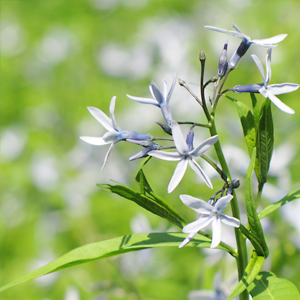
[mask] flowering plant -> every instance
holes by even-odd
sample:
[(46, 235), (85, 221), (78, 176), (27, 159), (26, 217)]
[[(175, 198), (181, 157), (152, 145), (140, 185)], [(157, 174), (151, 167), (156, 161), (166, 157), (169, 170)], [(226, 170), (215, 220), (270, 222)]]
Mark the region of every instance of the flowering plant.
[[(235, 258), (237, 266), (238, 282), (228, 296), (222, 292), (222, 297), (248, 299), (250, 294), (253, 299), (299, 299), (299, 292), (293, 283), (285, 279), (277, 278), (275, 274), (261, 270), (269, 251), (260, 220), (286, 204), (300, 198), (300, 189), (290, 193), (277, 202), (266, 207), (258, 212), (261, 196), (266, 182), (273, 150), (274, 139), (271, 101), (284, 112), (291, 114), (295, 112), (274, 95), (292, 92), (298, 89), (299, 85), (292, 83), (275, 84), (269, 85), (271, 77), (271, 50), (286, 37), (285, 33), (268, 39), (252, 40), (233, 24), (233, 32), (209, 26), (205, 28), (243, 39), (231, 59), (227, 60), (228, 42), (226, 41), (219, 60), (217, 75), (204, 81), (206, 57), (203, 51), (200, 52), (201, 73), (200, 82), (200, 97), (194, 94), (184, 80), (178, 79), (179, 85), (186, 89), (201, 107), (207, 120), (206, 125), (191, 121), (180, 122), (174, 118), (175, 112), (170, 104), (177, 77), (175, 76), (170, 90), (164, 80), (164, 89), (162, 93), (153, 81), (149, 87), (153, 99), (127, 95), (128, 98), (140, 103), (151, 104), (159, 107), (166, 123), (157, 122), (168, 136), (157, 137), (147, 134), (124, 130), (117, 125), (114, 114), (117, 97), (112, 98), (109, 110), (110, 118), (98, 108), (88, 107), (89, 111), (108, 131), (101, 137), (80, 137), (83, 141), (96, 146), (110, 145), (104, 160), (103, 168), (113, 147), (121, 141), (137, 144), (142, 147), (141, 151), (130, 157), (131, 160), (144, 158), (135, 178), (140, 188), (138, 192), (122, 184), (98, 184), (99, 187), (134, 202), (143, 208), (179, 227), (181, 232), (138, 233), (86, 245), (75, 249), (32, 273), (2, 287), (2, 291), (22, 282), (75, 265), (106, 257), (143, 249), (167, 246), (185, 247), (216, 248), (223, 250)], [(220, 177), (222, 183), (220, 188), (212, 194), (208, 201), (201, 200), (190, 195), (181, 195), (180, 198), (185, 205), (198, 213), (196, 221), (187, 224), (181, 215), (173, 209), (168, 201), (155, 194), (144, 172), (144, 167), (150, 160), (155, 163), (155, 158), (170, 161), (179, 161), (167, 189), (171, 194), (183, 179), (188, 164), (210, 189), (214, 189), (211, 180), (198, 163), (198, 157), (204, 159)], [(250, 162), (244, 179), (233, 179), (221, 145), (216, 123), (216, 109), (221, 98), (232, 101), (237, 109), (250, 157)], [(267, 48), (266, 59), (266, 76), (259, 58), (255, 54), (252, 57), (263, 79), (261, 84), (238, 85), (224, 89), (225, 83), (252, 44)], [(222, 241), (221, 223), (234, 227), (236, 247)], [(194, 148), (194, 128), (200, 128), (208, 132), (211, 136)], [(236, 93), (250, 93), (252, 108), (226, 94), (232, 91)], [(236, 192), (240, 185), (241, 180), (245, 187), (242, 199), (238, 199)], [(266, 99), (260, 108), (255, 93), (260, 93)], [(201, 232), (208, 224), (212, 224), (212, 235)], [(241, 221), (241, 206), (246, 210), (247, 222)], [(252, 177), (254, 172), (257, 180), (257, 190), (253, 190)], [(246, 244), (247, 240), (251, 243), (252, 256), (248, 256)], [(213, 90), (208, 102), (206, 90), (212, 84)], [(217, 162), (203, 153), (212, 153), (214, 149)], [(189, 130), (186, 136), (182, 132), (182, 125), (189, 126)], [(231, 216), (223, 213), (230, 202)], [(162, 141), (172, 142), (166, 147)]]

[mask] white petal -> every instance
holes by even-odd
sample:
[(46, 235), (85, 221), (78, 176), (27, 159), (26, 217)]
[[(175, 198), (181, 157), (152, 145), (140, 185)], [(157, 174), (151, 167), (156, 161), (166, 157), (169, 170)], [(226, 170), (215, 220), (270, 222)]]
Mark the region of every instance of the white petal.
[(102, 137), (94, 137), (82, 136), (79, 138), (87, 143), (94, 145), (99, 146), (110, 144), (110, 143), (105, 142)]
[(168, 91), (167, 90), (167, 83), (165, 79), (163, 81), (163, 92), (164, 100), (168, 99), (167, 98)]
[(224, 209), (225, 211), (225, 209), (231, 200), (232, 200), (233, 197), (234, 196), (230, 195), (230, 194), (220, 198), (214, 206), (216, 212), (221, 213)]
[(179, 248), (181, 248), (187, 245), (198, 233), (199, 232), (192, 232), (194, 233), (190, 233), (179, 246)]
[(152, 89), (152, 93), (154, 97), (157, 101), (159, 104), (159, 105), (164, 102), (165, 102), (164, 96), (163, 95), (155, 83), (152, 80), (151, 85)]
[(112, 142), (111, 146), (110, 146), (108, 151), (105, 157), (104, 162), (101, 168), (101, 172), (102, 171), (106, 163), (110, 153), (116, 143), (117, 142), (113, 143)]
[(252, 40), (252, 43), (255, 44), (263, 46), (273, 45), (278, 43), (285, 39), (287, 36), (287, 34), (281, 34), (274, 36), (270, 38), (264, 39), (262, 39)]
[(172, 133), (175, 145), (179, 153), (184, 154), (182, 153), (187, 153), (189, 149), (185, 139), (180, 128), (180, 127), (176, 121), (172, 120), (171, 125), (172, 129)]
[(175, 152), (167, 152), (155, 150), (148, 152), (148, 155), (153, 156), (160, 159), (170, 161), (178, 161), (182, 159), (182, 157), (179, 153)]
[(240, 220), (239, 220), (236, 218), (228, 216), (224, 214), (221, 214), (220, 217), (222, 222), (227, 225), (234, 227), (237, 227), (237, 229), (240, 225)]
[(208, 187), (213, 188), (212, 184), (209, 178), (208, 177), (199, 165), (193, 158), (189, 159), (188, 158), (189, 164), (191, 167), (196, 173), (199, 177), (203, 178)]
[(192, 233), (200, 231), (202, 229), (208, 225), (213, 221), (214, 217), (210, 216), (202, 216), (197, 220), (191, 223), (190, 223), (184, 227), (183, 228), (183, 232), (186, 233)]
[(268, 85), (271, 79), (271, 57), (272, 49), (268, 49), (267, 51), (266, 60), (266, 83), (264, 84)]
[(207, 29), (208, 29), (219, 32), (232, 35), (238, 37), (238, 38), (242, 38), (243, 37), (241, 33), (233, 31), (226, 30), (211, 26), (203, 26)]
[(221, 240), (221, 227), (220, 218), (214, 218), (214, 220), (212, 222), (212, 242), (210, 248), (214, 248), (218, 246), (220, 244)]
[(88, 107), (89, 112), (90, 112), (95, 119), (102, 124), (102, 126), (106, 128), (109, 131), (115, 131), (113, 127), (112, 121), (111, 120), (108, 116), (99, 109), (95, 107)]
[(298, 84), (290, 83), (284, 83), (280, 84), (276, 84), (270, 85), (268, 87), (268, 91), (270, 91), (273, 95), (277, 95), (281, 94), (288, 93), (292, 92), (298, 89), (299, 87), (299, 85)]
[(267, 96), (278, 108), (284, 112), (291, 114), (294, 114), (295, 112), (295, 111), (282, 102), (282, 101), (270, 92), (268, 90)]
[(119, 132), (122, 131), (118, 126), (115, 119), (114, 112), (115, 108), (116, 96), (114, 96), (111, 100), (109, 111), (110, 111), (110, 115), (112, 122), (112, 124), (114, 128), (114, 130)]
[(172, 85), (166, 97), (166, 102), (169, 103), (171, 96), (175, 87), (176, 82), (177, 78), (177, 74), (175, 72), (175, 75), (173, 79)]
[(130, 99), (137, 102), (147, 104), (151, 104), (159, 107), (159, 105), (157, 101), (153, 99), (147, 98), (138, 97), (132, 96), (127, 94), (126, 96)]
[(216, 135), (209, 138), (202, 143), (196, 148), (192, 151), (191, 150), (190, 155), (195, 157), (196, 156), (200, 156), (205, 153), (208, 149), (218, 141), (218, 135)]
[(187, 195), (180, 195), (180, 198), (183, 203), (190, 208), (199, 213), (210, 214), (213, 210), (213, 206), (204, 201), (200, 199)]
[(263, 67), (261, 62), (257, 56), (253, 54), (252, 56), (251, 54), (251, 56), (255, 63), (257, 67), (258, 68), (263, 80), (264, 84), (266, 83), (266, 80)]
[(184, 175), (187, 168), (187, 160), (183, 159), (178, 164), (175, 170), (170, 182), (168, 186), (168, 193), (170, 193), (175, 189), (182, 179)]

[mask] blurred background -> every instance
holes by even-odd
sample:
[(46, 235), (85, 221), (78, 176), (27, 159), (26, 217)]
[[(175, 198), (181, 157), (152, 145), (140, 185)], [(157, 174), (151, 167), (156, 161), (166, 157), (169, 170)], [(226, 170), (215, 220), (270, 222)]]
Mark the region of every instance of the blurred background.
[[(299, 29), (300, 2), (296, 0), (279, 1), (231, 0), (220, 1), (98, 0), (19, 0), (2, 0), (0, 26), (1, 54), (1, 150), (1, 285), (22, 276), (73, 249), (82, 245), (135, 232), (178, 230), (165, 221), (145, 211), (134, 203), (96, 188), (96, 183), (109, 183), (113, 180), (137, 188), (134, 177), (141, 161), (128, 162), (128, 158), (141, 150), (137, 145), (120, 143), (114, 148), (103, 171), (100, 170), (108, 147), (96, 147), (80, 141), (79, 136), (101, 136), (107, 131), (88, 113), (87, 106), (96, 106), (108, 114), (111, 97), (118, 96), (115, 114), (119, 126), (123, 129), (166, 136), (154, 122), (164, 120), (157, 107), (139, 104), (127, 99), (126, 94), (143, 97), (150, 97), (148, 86), (153, 79), (162, 89), (164, 79), (171, 85), (175, 73), (187, 82), (197, 95), (200, 71), (198, 57), (201, 48), (207, 55), (206, 80), (215, 74), (225, 39), (229, 40), (229, 57), (241, 41), (233, 37), (204, 29), (205, 24), (230, 30), (233, 22), (254, 39), (266, 38), (285, 32), (289, 36), (272, 52), (272, 83), (292, 82), (300, 84)], [(217, 250), (209, 251), (188, 248), (178, 249), (174, 248), (143, 251), (81, 265), (28, 282), (3, 293), (3, 299), (54, 299), (75, 300), (94, 299), (187, 299), (190, 290), (213, 289), (215, 273), (219, 270), (224, 283), (230, 288), (236, 279), (234, 259)], [(287, 115), (272, 105), (275, 130), (275, 148), (270, 170), (270, 182), (265, 187), (261, 208), (280, 199), (292, 190), (299, 188), (300, 169), (300, 91), (289, 94), (280, 95), (280, 99), (296, 111), (295, 115)], [(299, 218), (300, 204), (295, 201), (262, 222), (272, 252), (263, 268), (292, 281), (300, 288), (300, 227)], [(167, 186), (177, 163), (153, 160), (144, 169), (155, 192), (161, 196), (191, 223), (196, 215), (181, 203), (179, 195), (185, 193), (207, 200), (212, 192), (189, 170), (173, 194), (167, 194)], [(217, 116), (220, 138), (234, 177), (242, 180), (238, 195), (243, 209), (244, 178), (249, 159), (238, 117), (233, 103), (223, 98), (220, 103)], [(189, 93), (177, 84), (171, 102), (174, 118), (180, 121), (204, 122), (203, 113)], [(243, 84), (260, 83), (261, 77), (250, 56), (253, 52), (265, 62), (265, 50), (253, 45), (228, 80), (227, 87)], [(215, 189), (221, 188), (222, 184), (208, 165), (199, 161), (212, 178)], [(208, 132), (204, 129), (196, 131), (195, 146), (208, 136)], [(224, 240), (234, 246), (233, 232), (224, 226)], [(250, 105), (248, 95), (228, 94)], [(264, 98), (258, 95), (258, 101), (263, 104)], [(206, 153), (214, 159), (212, 150)]]

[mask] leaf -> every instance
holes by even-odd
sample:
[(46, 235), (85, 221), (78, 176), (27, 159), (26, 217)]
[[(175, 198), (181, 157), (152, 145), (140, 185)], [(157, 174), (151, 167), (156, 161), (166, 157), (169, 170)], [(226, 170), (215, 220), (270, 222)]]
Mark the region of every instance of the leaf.
[(265, 259), (263, 256), (259, 256), (255, 251), (253, 251), (252, 256), (246, 268), (243, 276), (234, 290), (226, 300), (230, 300), (234, 298), (239, 295), (248, 288), (255, 278), (259, 273), (261, 269)]
[(255, 168), (255, 172), (259, 183), (259, 191), (262, 191), (264, 185), (267, 180), (267, 176), (272, 155), (273, 148), (274, 142), (274, 132), (272, 115), (271, 108), (270, 100), (266, 100), (262, 106), (257, 131), (256, 143), (257, 153)]
[(96, 185), (99, 187), (119, 195), (138, 204), (138, 205), (155, 214), (159, 216), (168, 220), (174, 224), (182, 228), (186, 223), (181, 216), (168, 206), (162, 199), (155, 195), (156, 199), (151, 192), (151, 197), (146, 195), (141, 194), (123, 185), (98, 184)]
[(136, 181), (139, 183), (140, 187), (141, 194), (145, 194), (147, 191), (148, 193), (152, 192), (152, 190), (146, 178), (142, 169), (147, 162), (152, 158), (152, 156), (148, 156), (142, 163), (139, 168), (135, 177)]
[(255, 127), (257, 130), (258, 126), (260, 113), (260, 111), (257, 101), (256, 97), (254, 93), (250, 93), (250, 95), (252, 103), (253, 110), (254, 122)]
[(267, 257), (268, 255), (268, 248), (266, 244), (263, 232), (258, 215), (256, 210), (253, 196), (252, 191), (252, 187), (251, 180), (254, 168), (256, 155), (256, 148), (254, 148), (253, 151), (250, 163), (248, 169), (246, 173), (246, 208), (249, 225), (251, 233), (258, 238), (262, 247), (263, 251), (262, 253), (261, 251), (261, 247), (257, 247), (255, 242), (253, 245), (258, 254), (259, 255)]
[(261, 245), (260, 241), (257, 236), (253, 234), (245, 227), (244, 227), (241, 223), (239, 228), (241, 231), (249, 240), (254, 247), (255, 249), (259, 249), (260, 250), (256, 252), (263, 253), (264, 253), (264, 250), (262, 246)]
[(256, 133), (255, 126), (254, 117), (252, 113), (245, 104), (231, 97), (227, 96), (225, 96), (234, 102), (238, 113), (240, 118), (241, 123), (243, 130), (243, 132), (250, 156), (252, 155), (253, 148), (255, 147), (256, 141)]
[(297, 190), (292, 192), (287, 195), (283, 198), (277, 202), (270, 205), (265, 208), (260, 212), (258, 214), (259, 219), (261, 219), (265, 217), (273, 212), (282, 206), (292, 201), (300, 198), (300, 189)]
[(276, 277), (276, 275), (271, 272), (260, 272), (248, 289), (253, 299), (254, 300), (299, 300), (300, 296), (299, 292), (296, 286), (291, 282), (289, 280)]
[[(83, 246), (75, 249), (46, 265), (34, 271), (27, 275), (5, 285), (0, 288), (0, 292), (19, 284), (38, 277), (54, 272), (74, 266), (103, 258), (114, 256), (124, 253), (134, 251), (150, 248), (167, 247), (178, 247), (182, 241), (186, 237), (186, 233), (179, 233), (164, 232), (160, 233), (147, 233), (127, 235), (107, 240), (89, 244)], [(211, 243), (211, 239), (199, 234), (185, 247), (194, 246), (204, 248), (210, 248)], [(230, 250), (223, 245), (219, 245), (217, 248), (230, 252)]]

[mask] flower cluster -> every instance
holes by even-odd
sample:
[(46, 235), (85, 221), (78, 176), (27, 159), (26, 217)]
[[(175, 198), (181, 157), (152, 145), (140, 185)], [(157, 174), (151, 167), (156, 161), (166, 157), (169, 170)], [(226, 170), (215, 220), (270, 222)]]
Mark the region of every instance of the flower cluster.
[[(200, 124), (191, 121), (179, 122), (174, 119), (170, 103), (177, 79), (176, 74), (169, 89), (166, 80), (163, 81), (163, 91), (152, 81), (149, 87), (152, 98), (145, 98), (127, 95), (129, 99), (139, 103), (154, 105), (160, 108), (165, 124), (157, 122), (165, 132), (173, 138), (157, 137), (132, 131), (122, 130), (117, 124), (114, 116), (116, 97), (112, 98), (109, 110), (110, 118), (100, 109), (93, 107), (88, 108), (89, 112), (100, 122), (107, 131), (102, 137), (80, 137), (84, 141), (95, 146), (111, 145), (104, 159), (103, 168), (113, 147), (120, 141), (125, 141), (139, 145), (144, 148), (128, 159), (133, 160), (148, 156), (169, 161), (179, 161), (167, 189), (169, 193), (173, 192), (183, 178), (188, 165), (205, 183), (209, 188), (213, 188), (212, 182), (196, 160), (200, 157), (204, 158), (220, 175), (225, 182), (223, 188), (212, 196), (208, 202), (186, 195), (181, 195), (180, 198), (185, 205), (198, 213), (197, 220), (183, 227), (183, 232), (188, 234), (187, 238), (181, 243), (180, 248), (189, 243), (199, 231), (208, 225), (212, 223), (212, 237), (211, 248), (217, 247), (221, 242), (221, 222), (236, 228), (240, 226), (240, 222), (237, 218), (228, 216), (223, 213), (229, 202), (234, 198), (233, 189), (233, 183), (219, 166), (204, 154), (213, 146), (217, 149), (219, 141), (218, 135), (213, 130), (214, 112), (221, 96), (228, 91), (233, 91), (237, 93), (260, 93), (264, 98), (268, 98), (282, 111), (291, 114), (295, 112), (275, 96), (284, 93), (289, 93), (298, 89), (299, 85), (294, 83), (270, 84), (271, 76), (271, 54), (274, 47), (286, 38), (287, 34), (281, 34), (265, 39), (252, 39), (241, 31), (234, 23), (233, 31), (225, 30), (210, 26), (204, 26), (208, 29), (234, 36), (242, 40), (240, 44), (229, 60), (227, 59), (228, 41), (225, 42), (219, 61), (218, 69), (215, 76), (204, 83), (202, 78), (200, 89), (200, 99), (195, 95), (183, 80), (179, 79), (179, 84), (187, 89), (202, 107), (209, 124)], [(263, 79), (263, 83), (244, 85), (239, 85), (223, 90), (222, 89), (229, 74), (236, 68), (237, 64), (249, 49), (252, 44), (267, 48), (266, 61), (266, 76), (261, 62), (257, 56), (253, 54), (252, 57)], [(211, 136), (195, 148), (193, 144), (195, 127), (203, 127), (209, 130)], [(210, 83), (214, 83), (210, 108), (206, 103), (204, 90)], [(182, 131), (180, 125), (190, 125), (190, 130), (185, 137)], [(200, 56), (202, 70), (204, 73), (204, 64), (205, 56), (202, 52)], [(174, 142), (171, 146), (162, 145), (161, 141)]]

